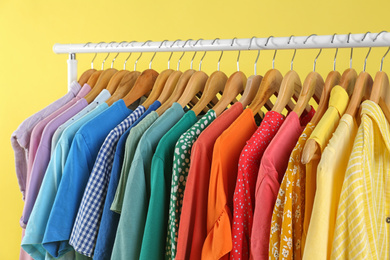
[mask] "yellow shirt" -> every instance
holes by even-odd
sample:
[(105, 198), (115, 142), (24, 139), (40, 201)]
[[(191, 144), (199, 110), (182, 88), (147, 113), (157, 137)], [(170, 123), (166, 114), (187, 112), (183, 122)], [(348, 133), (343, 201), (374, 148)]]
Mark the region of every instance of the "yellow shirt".
[[(330, 96), (328, 109), (327, 110), (320, 120), (309, 138), (315, 140), (318, 144), (322, 153), (324, 149), (335, 130), (348, 104), (349, 100), (347, 92), (340, 86), (335, 86), (332, 90)], [(316, 188), (316, 175), (319, 159), (315, 159), (306, 165), (306, 174), (305, 197), (305, 209), (302, 242), (302, 248), (304, 252), (308, 228), (310, 221), (312, 209), (313, 206)]]
[(303, 255), (303, 259), (314, 259), (318, 260), (325, 259), (330, 259), (337, 208), (340, 196), (342, 186), (349, 159), (358, 127), (353, 117), (349, 115), (344, 114), (340, 121), (338, 126), (332, 137), (323, 152), (317, 170), (317, 177), (316, 190), (312, 213), (308, 230), (307, 238)]
[(308, 123), (300, 137), (290, 156), (288, 167), (282, 181), (273, 211), (269, 245), (269, 259), (297, 259), (301, 259), (301, 240), (303, 223), (304, 215), (303, 217), (304, 199), (305, 167), (301, 162), (301, 157), (302, 151), (307, 139), (310, 135), (315, 127), (312, 123)]
[(331, 259), (367, 259), (380, 260), (389, 259), (390, 243), (390, 185), (390, 129), (389, 124), (386, 120), (382, 111), (378, 105), (371, 101), (364, 101), (361, 106), (361, 123), (356, 136), (341, 192), (337, 214), (332, 253)]

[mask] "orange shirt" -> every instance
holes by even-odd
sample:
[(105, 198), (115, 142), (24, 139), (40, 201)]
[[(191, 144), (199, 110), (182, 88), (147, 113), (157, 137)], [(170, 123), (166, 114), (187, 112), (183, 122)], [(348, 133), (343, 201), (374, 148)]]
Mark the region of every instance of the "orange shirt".
[(227, 259), (232, 248), (231, 227), (231, 221), (232, 217), (231, 213), (233, 208), (233, 196), (237, 177), (239, 156), (243, 148), (257, 128), (251, 109), (245, 109), (243, 113), (239, 116), (227, 130), (226, 129), (217, 140), (214, 146), (213, 156), (210, 176), (209, 189), (207, 219), (207, 229), (208, 233), (202, 249), (202, 259)]

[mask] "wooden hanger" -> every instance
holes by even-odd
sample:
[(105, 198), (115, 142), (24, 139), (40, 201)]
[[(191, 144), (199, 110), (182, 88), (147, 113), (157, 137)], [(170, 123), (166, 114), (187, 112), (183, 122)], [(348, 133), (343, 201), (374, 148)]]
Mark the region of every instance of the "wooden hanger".
[(328, 107), (329, 100), (331, 91), (335, 85), (338, 85), (340, 81), (341, 77), (340, 73), (337, 71), (331, 71), (328, 75), (325, 81), (322, 93), (320, 99), (318, 107), (315, 114), (314, 115), (310, 122), (314, 125), (317, 125), (320, 120), (326, 111)]
[(279, 112), (277, 113), (282, 114), (283, 109), (286, 108), (293, 109), (295, 105), (294, 104), (291, 100), (291, 98), (295, 95), (296, 99), (297, 98), (302, 87), (301, 81), (298, 74), (293, 70), (291, 70), (287, 72), (282, 81), (278, 92), (278, 96), (272, 109), (272, 111)]
[(254, 116), (262, 110), (260, 109), (264, 106), (271, 96), (275, 94), (279, 90), (283, 77), (281, 73), (279, 71), (275, 69), (270, 69), (264, 76), (259, 87), (259, 89), (256, 94), (256, 95), (249, 106), (249, 109), (251, 109)]
[[(166, 101), (162, 103), (162, 104), (156, 111), (159, 116), (163, 114), (169, 107), (180, 98), (187, 85), (188, 84), (191, 77), (195, 72), (195, 70), (190, 69), (181, 74), (179, 73), (182, 73), (180, 71), (176, 71), (172, 73), (168, 80), (166, 84), (175, 85), (175, 87), (172, 93)], [(179, 75), (181, 76), (178, 79), (177, 76)]]
[(135, 71), (131, 71), (124, 76), (120, 82), (119, 85), (112, 96), (105, 102), (110, 106), (115, 102), (120, 99), (124, 97), (133, 87), (137, 79), (141, 73), (142, 72)]
[(207, 74), (202, 71), (195, 71), (189, 80), (187, 85), (185, 88), (183, 93), (177, 101), (183, 108), (200, 92), (202, 92), (205, 87), (206, 82), (208, 78)]
[(80, 77), (78, 81), (78, 83), (82, 86), (86, 83), (87, 83), (89, 79), (97, 70), (95, 69), (89, 69), (83, 73)]
[(382, 71), (378, 71), (380, 72), (377, 72), (375, 78), (372, 88), (371, 94), (369, 99), (374, 102), (378, 104), (381, 108), (388, 122), (390, 122), (390, 88), (389, 79), (386, 73)]
[(339, 85), (345, 89), (348, 94), (349, 98), (352, 95), (356, 81), (358, 76), (356, 70), (352, 69), (353, 68), (349, 68), (345, 70), (341, 77)]
[(162, 71), (157, 77), (157, 78), (155, 81), (150, 94), (148, 97), (142, 104), (145, 108), (146, 109), (148, 109), (150, 105), (158, 99), (162, 92), (169, 77), (174, 71), (175, 70), (169, 69)]
[[(244, 88), (244, 92), (241, 97), (239, 101), (243, 106), (243, 108), (245, 108), (252, 102), (255, 97), (257, 92), (258, 92), (260, 84), (261, 84), (263, 77), (259, 75), (257, 75), (257, 62), (260, 55), (260, 50), (258, 50), (258, 54), (255, 60), (254, 65), (254, 75), (248, 77), (246, 84)], [(271, 110), (273, 105), (272, 104), (268, 99), (265, 105), (267, 109)], [(252, 42), (255, 37), (252, 37), (248, 50), (251, 50)], [(268, 104), (270, 104), (269, 108)]]
[(112, 77), (109, 82), (106, 88), (111, 94), (114, 94), (116, 90), (124, 76), (131, 72), (128, 71), (126, 70), (123, 70), (116, 72)]
[(313, 71), (309, 73), (304, 82), (297, 102), (293, 111), (300, 117), (308, 104), (311, 98), (313, 97), (318, 104), (320, 100), (320, 96), (324, 86), (324, 81), (320, 74), (314, 71)]
[(180, 78), (183, 74), (183, 72), (179, 71), (173, 71), (173, 72), (168, 78), (166, 82), (163, 90), (157, 100), (162, 104), (163, 104), (172, 96), (173, 92), (176, 88), (178, 82)]
[(94, 72), (89, 78), (87, 82), (87, 83), (92, 89), (95, 86), (99, 78), (103, 71), (104, 70), (101, 70)]
[[(225, 110), (228, 105), (232, 103), (236, 99), (237, 95), (242, 93), (244, 90), (247, 80), (247, 78), (243, 72), (239, 71), (239, 65), (240, 51), (238, 52), (237, 63), (237, 72), (233, 73), (227, 80), (223, 89), (223, 93), (220, 99), (216, 103), (213, 107), (213, 109), (215, 112), (218, 117), (224, 110)], [(232, 47), (236, 38), (236, 37), (234, 37), (231, 45)]]
[[(302, 87), (301, 81), (299, 76), (293, 69), (293, 64), (296, 52), (295, 48), (291, 63), (290, 71), (287, 72), (282, 81), (280, 88), (278, 92), (278, 96), (272, 109), (272, 111), (282, 114), (283, 108), (287, 108), (288, 112), (291, 112), (295, 105), (291, 100), (293, 96), (296, 102)], [(292, 38), (293, 34), (289, 39), (288, 43), (289, 45)]]
[(212, 100), (216, 97), (217, 94), (223, 91), (225, 85), (228, 78), (227, 78), (226, 74), (220, 71), (214, 71), (216, 72), (212, 73), (205, 84), (204, 90), (201, 97), (194, 107), (192, 109), (197, 117), (200, 113), (210, 102)]
[(262, 76), (258, 75), (253, 75), (249, 77), (248, 78), (246, 84), (244, 88), (244, 91), (239, 101), (243, 106), (243, 108), (245, 108), (251, 103), (254, 98), (255, 97), (260, 85), (263, 78)]
[(362, 71), (359, 75), (356, 81), (356, 82), (352, 96), (346, 109), (345, 114), (348, 114), (354, 118), (357, 113), (361, 103), (365, 100), (370, 98), (371, 88), (372, 90), (373, 81), (372, 77), (366, 72)]
[(112, 77), (117, 71), (116, 69), (112, 68), (108, 69), (107, 69), (102, 72), (96, 84), (93, 88), (85, 97), (86, 101), (89, 103), (91, 103), (97, 96), (102, 90), (106, 88), (109, 82)]
[(240, 71), (236, 71), (238, 72), (233, 73), (226, 82), (226, 83), (223, 90), (223, 94), (218, 102), (213, 108), (213, 109), (218, 117), (226, 108), (237, 96), (238, 94), (242, 93), (246, 84), (247, 79), (244, 73)]
[[(315, 114), (310, 122), (314, 125), (317, 125), (320, 120), (326, 111), (327, 110), (330, 96), (330, 92), (335, 85), (339, 84), (341, 76), (339, 72), (335, 71), (331, 71), (328, 75), (325, 81), (324, 86), (318, 107)], [(305, 164), (309, 163), (312, 159), (316, 158), (320, 158), (321, 150), (317, 142), (313, 139), (309, 139), (306, 143), (302, 152), (301, 161), (304, 165)]]
[(155, 70), (151, 69), (147, 69), (140, 74), (135, 83), (133, 87), (127, 94), (123, 99), (126, 105), (126, 106), (130, 106), (132, 104), (137, 100), (146, 94), (152, 89), (155, 82), (158, 76), (158, 74)]

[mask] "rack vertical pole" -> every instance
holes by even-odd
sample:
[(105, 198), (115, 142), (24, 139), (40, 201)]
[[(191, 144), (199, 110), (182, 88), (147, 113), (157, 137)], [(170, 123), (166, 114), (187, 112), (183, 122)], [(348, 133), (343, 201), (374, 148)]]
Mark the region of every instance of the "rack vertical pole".
[(70, 88), (71, 82), (76, 81), (77, 81), (77, 66), (78, 62), (76, 59), (76, 54), (74, 53), (69, 53), (69, 59), (67, 60), (68, 66), (68, 90), (70, 90)]

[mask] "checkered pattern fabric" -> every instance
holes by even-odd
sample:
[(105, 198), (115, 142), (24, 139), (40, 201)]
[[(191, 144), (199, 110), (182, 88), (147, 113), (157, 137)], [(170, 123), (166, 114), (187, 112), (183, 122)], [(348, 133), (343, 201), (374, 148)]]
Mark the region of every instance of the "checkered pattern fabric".
[(95, 246), (105, 199), (110, 178), (111, 171), (117, 143), (122, 134), (145, 112), (145, 108), (142, 106), (138, 106), (137, 109), (112, 130), (109, 133), (100, 149), (82, 199), (78, 213), (75, 221), (70, 239), (69, 244), (73, 246), (75, 250), (81, 254), (92, 257)]

